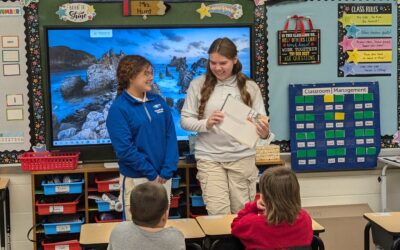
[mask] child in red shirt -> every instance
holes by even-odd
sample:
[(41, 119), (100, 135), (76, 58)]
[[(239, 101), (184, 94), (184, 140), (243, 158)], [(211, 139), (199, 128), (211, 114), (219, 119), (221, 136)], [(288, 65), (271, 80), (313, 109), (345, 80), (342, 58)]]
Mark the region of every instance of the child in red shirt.
[(273, 167), (266, 170), (261, 177), (259, 182), (261, 194), (258, 201), (247, 203), (244, 208), (239, 212), (237, 217), (233, 221), (231, 226), (233, 235), (240, 239), (246, 249), (278, 249), (294, 247), (310, 246), (313, 237), (312, 224), (312, 220), (305, 210), (301, 209), (300, 191), (299, 184), (295, 174), (288, 167)]

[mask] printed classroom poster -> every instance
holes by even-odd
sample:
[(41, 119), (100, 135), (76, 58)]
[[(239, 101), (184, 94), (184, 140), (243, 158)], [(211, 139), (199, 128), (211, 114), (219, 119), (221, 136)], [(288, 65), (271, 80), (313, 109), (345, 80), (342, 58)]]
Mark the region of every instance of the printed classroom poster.
[(380, 151), (380, 143), (379, 86), (377, 82), (358, 82), (356, 83), (301, 84), (293, 84), (289, 86), (290, 114), (290, 135), (292, 168), (297, 171), (315, 171), (330, 170), (363, 169), (376, 167), (378, 155)]
[(338, 77), (345, 77), (386, 76), (391, 76), (392, 50), (392, 3), (378, 3), (374, 4), (339, 4), (338, 9)]

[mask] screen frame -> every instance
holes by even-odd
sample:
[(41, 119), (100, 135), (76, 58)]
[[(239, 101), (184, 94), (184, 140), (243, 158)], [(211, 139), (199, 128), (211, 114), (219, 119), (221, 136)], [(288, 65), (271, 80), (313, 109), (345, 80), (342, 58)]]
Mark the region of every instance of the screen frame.
[[(51, 30), (73, 30), (108, 29), (173, 29), (208, 28), (248, 28), (250, 33), (250, 79), (254, 79), (255, 73), (255, 28), (253, 23), (241, 23), (239, 24), (217, 24), (195, 25), (160, 25), (154, 26), (120, 25), (114, 25), (106, 26), (102, 25), (98, 26), (94, 25), (84, 25), (76, 26), (70, 25), (66, 26), (54, 25), (43, 26), (44, 34), (44, 51), (46, 60), (45, 61), (45, 72), (43, 77), (44, 89), (46, 92), (44, 100), (45, 105), (46, 123), (46, 144), (48, 149), (52, 151), (80, 151), (80, 161), (89, 163), (110, 162), (115, 162), (117, 159), (111, 143), (107, 144), (95, 144), (73, 145), (64, 145), (56, 146), (54, 145), (53, 124), (51, 102), (51, 93), (49, 55), (49, 41), (48, 32)], [(185, 140), (178, 140), (179, 154), (182, 157), (188, 154), (189, 150), (189, 143), (187, 139)]]

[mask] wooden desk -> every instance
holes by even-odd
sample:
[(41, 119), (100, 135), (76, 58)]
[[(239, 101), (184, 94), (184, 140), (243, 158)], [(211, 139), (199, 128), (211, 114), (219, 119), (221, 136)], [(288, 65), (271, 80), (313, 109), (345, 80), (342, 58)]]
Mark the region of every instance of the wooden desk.
[(205, 235), (198, 223), (197, 223), (195, 219), (189, 218), (185, 218), (183, 219), (172, 219), (167, 221), (166, 227), (174, 227), (183, 233), (185, 239), (196, 239), (203, 238), (206, 236)]
[(81, 228), (80, 239), (80, 241), (79, 239), (81, 245), (93, 245), (108, 244), (111, 233), (113, 229), (118, 223), (91, 223), (87, 224), (83, 224)]
[(231, 224), (233, 220), (236, 216), (236, 214), (231, 214), (233, 215), (225, 215), (203, 216), (199, 216), (195, 218), (206, 235), (211, 236), (220, 236), (231, 235)]
[[(198, 216), (196, 219), (200, 226), (203, 230), (206, 235), (211, 236), (219, 236), (230, 235), (231, 233), (231, 224), (236, 215), (218, 215), (214, 216)], [(320, 225), (320, 224), (313, 220), (312, 221), (312, 226), (314, 234), (317, 235), (325, 231), (324, 227)]]
[[(7, 243), (7, 250), (11, 250), (11, 239), (10, 214), (10, 208), (9, 191), (8, 187), (9, 183), (9, 179), (5, 178), (0, 178), (0, 235), (1, 249), (6, 249), (6, 241)], [(7, 234), (7, 240), (6, 237), (6, 232)]]
[(368, 213), (364, 214), (364, 218), (369, 221), (365, 227), (364, 234), (364, 249), (369, 250), (369, 234), (372, 224), (377, 226), (392, 236), (393, 243), (391, 247), (394, 249), (398, 249), (400, 246), (400, 212), (387, 212), (383, 213)]
[[(80, 244), (86, 246), (103, 245), (108, 244), (111, 233), (114, 228), (118, 223), (91, 223), (82, 225), (81, 229), (80, 238)], [(167, 221), (166, 227), (174, 227), (183, 233), (186, 240), (199, 239), (206, 237), (198, 224), (195, 219), (175, 219)]]
[(315, 236), (316, 234), (318, 237), (319, 233), (325, 232), (325, 228), (313, 219), (312, 220), (312, 228)]

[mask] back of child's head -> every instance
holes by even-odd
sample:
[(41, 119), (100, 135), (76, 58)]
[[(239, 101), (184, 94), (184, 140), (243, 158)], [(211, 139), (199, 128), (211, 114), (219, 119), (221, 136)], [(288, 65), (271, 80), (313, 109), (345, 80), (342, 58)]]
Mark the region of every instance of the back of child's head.
[(130, 198), (130, 209), (132, 216), (132, 220), (135, 224), (139, 226), (150, 227), (154, 227), (160, 222), (162, 217), (168, 209), (169, 204), (166, 190), (163, 185), (153, 182), (146, 182), (135, 187), (132, 192)]
[(265, 170), (259, 181), (261, 194), (262, 194), (266, 212), (266, 218), (268, 223), (274, 225), (285, 223), (293, 224), (297, 217), (301, 208), (300, 191), (299, 183), (295, 174), (289, 167), (281, 167), (272, 167)]

